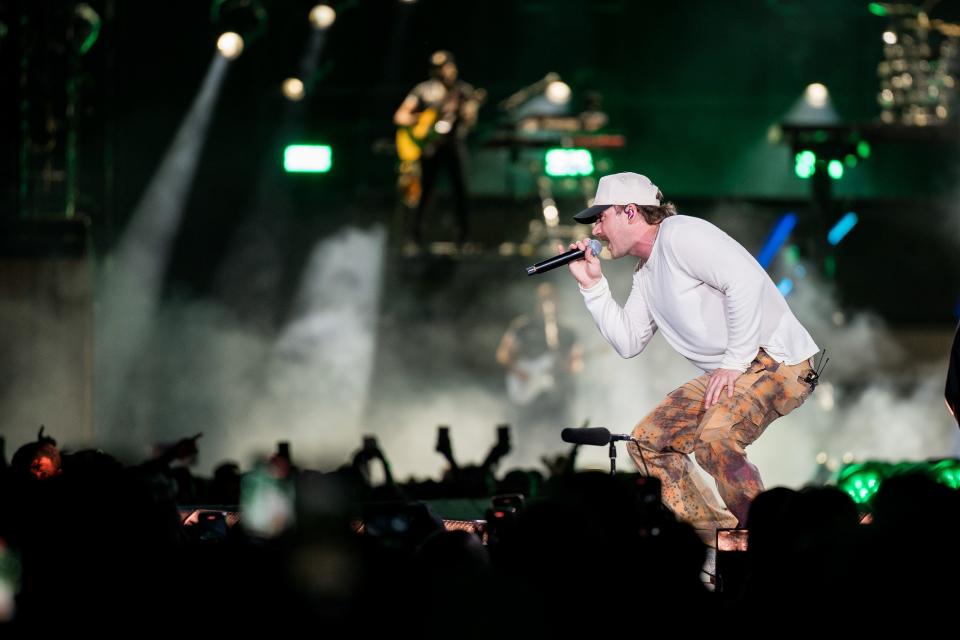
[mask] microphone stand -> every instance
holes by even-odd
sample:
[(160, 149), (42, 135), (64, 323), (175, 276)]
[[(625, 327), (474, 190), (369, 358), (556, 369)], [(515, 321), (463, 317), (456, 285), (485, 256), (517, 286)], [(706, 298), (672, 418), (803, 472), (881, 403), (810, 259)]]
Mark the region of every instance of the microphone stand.
[[(612, 434), (609, 443), (610, 475), (614, 476), (616, 472), (616, 455), (617, 455), (615, 443), (621, 440), (634, 443), (639, 446), (637, 439), (631, 436), (625, 436), (614, 434)], [(641, 451), (641, 459), (644, 465), (644, 470), (648, 476), (649, 472), (646, 467), (646, 463), (642, 456), (642, 449)]]
[[(583, 444), (598, 446), (603, 446), (603, 439), (607, 440), (611, 476), (616, 475), (616, 441), (626, 441), (636, 444), (645, 472), (649, 477), (649, 472), (640, 447), (640, 441), (631, 435), (619, 434), (610, 434), (607, 429), (592, 429), (582, 428), (578, 429), (564, 429), (561, 435), (564, 441), (572, 443), (577, 447)], [(600, 435), (600, 440), (595, 436)], [(591, 431), (597, 433), (586, 433)]]

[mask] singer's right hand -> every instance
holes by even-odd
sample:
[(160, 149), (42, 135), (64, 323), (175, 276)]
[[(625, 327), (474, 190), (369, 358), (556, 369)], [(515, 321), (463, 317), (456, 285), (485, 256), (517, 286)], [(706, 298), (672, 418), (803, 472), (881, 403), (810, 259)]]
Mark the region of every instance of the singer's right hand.
[[(599, 258), (593, 254), (587, 245), (585, 239), (569, 245), (569, 250), (573, 250), (577, 249), (585, 251), (584, 258), (568, 263), (568, 268), (581, 287), (585, 288), (589, 288), (598, 284), (603, 276)], [(563, 252), (565, 247), (558, 245), (558, 251)]]

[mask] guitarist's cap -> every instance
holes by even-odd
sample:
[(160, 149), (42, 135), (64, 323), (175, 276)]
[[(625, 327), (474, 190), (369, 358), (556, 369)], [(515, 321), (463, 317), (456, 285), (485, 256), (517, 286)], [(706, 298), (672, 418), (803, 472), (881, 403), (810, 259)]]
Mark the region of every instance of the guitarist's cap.
[(585, 224), (591, 224), (595, 222), (600, 214), (611, 206), (616, 205), (624, 206), (630, 204), (660, 206), (663, 197), (658, 188), (645, 176), (630, 172), (624, 172), (601, 177), (598, 183), (596, 194), (592, 206), (573, 216), (576, 221)]

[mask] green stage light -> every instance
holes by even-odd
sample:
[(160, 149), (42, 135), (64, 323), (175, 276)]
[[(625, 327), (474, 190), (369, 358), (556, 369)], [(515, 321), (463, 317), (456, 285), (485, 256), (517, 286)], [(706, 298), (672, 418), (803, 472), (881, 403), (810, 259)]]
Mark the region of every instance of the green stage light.
[(557, 148), (547, 150), (545, 154), (545, 171), (548, 176), (555, 177), (582, 176), (590, 176), (595, 171), (591, 152), (587, 149), (565, 149)]
[(953, 489), (960, 489), (960, 461), (955, 460), (943, 460), (932, 465), (932, 470), (937, 481)]
[(869, 143), (865, 140), (860, 140), (857, 144), (857, 153), (860, 157), (865, 159), (870, 157), (871, 153), (871, 147)]
[(960, 459), (948, 459), (893, 463), (874, 461), (846, 465), (837, 474), (836, 485), (850, 496), (857, 504), (868, 505), (883, 482), (890, 478), (913, 474), (921, 474), (953, 489), (960, 489)]
[(887, 8), (881, 3), (873, 2), (868, 4), (868, 10), (873, 14), (880, 17), (885, 17), (887, 14)]
[(796, 154), (795, 159), (795, 165), (794, 169), (797, 176), (804, 179), (808, 178), (814, 174), (816, 169), (816, 155), (813, 151), (805, 150)]
[(842, 470), (837, 481), (837, 486), (849, 495), (858, 504), (864, 504), (869, 502), (877, 492), (883, 477), (882, 469), (876, 465), (867, 463), (850, 465)]
[(814, 165), (817, 159), (816, 155), (813, 151), (809, 150), (804, 150), (797, 154), (796, 158), (796, 162), (805, 164)]
[(844, 159), (844, 161), (847, 167), (852, 168), (856, 167), (858, 163), (857, 155), (852, 154), (847, 154)]
[(302, 144), (289, 145), (285, 148), (283, 161), (285, 171), (301, 173), (326, 173), (332, 168), (332, 148), (328, 145)]
[(843, 163), (839, 160), (834, 159), (829, 161), (828, 166), (828, 173), (831, 178), (838, 180), (842, 178), (844, 173), (844, 168)]

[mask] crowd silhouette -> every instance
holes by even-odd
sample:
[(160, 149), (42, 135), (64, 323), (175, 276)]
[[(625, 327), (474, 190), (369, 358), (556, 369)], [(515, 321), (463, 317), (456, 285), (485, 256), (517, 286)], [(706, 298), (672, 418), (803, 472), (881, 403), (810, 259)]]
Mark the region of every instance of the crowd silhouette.
[[(37, 440), (19, 447), (0, 473), (0, 629), (16, 633), (92, 630), (105, 633), (242, 631), (258, 625), (366, 635), (407, 630), (420, 637), (613, 633), (674, 629), (680, 624), (733, 624), (739, 630), (822, 628), (826, 620), (863, 629), (913, 617), (917, 625), (934, 624), (954, 599), (952, 539), (960, 516), (959, 492), (919, 472), (887, 478), (866, 509), (833, 485), (768, 489), (749, 508), (747, 551), (719, 551), (715, 558), (689, 525), (679, 521), (658, 501), (656, 481), (636, 474), (573, 471), (577, 448), (537, 469), (499, 470), (509, 451), (509, 438), (500, 438), (480, 465), (459, 465), (442, 437), (438, 452), (449, 464), (440, 480), (396, 482), (386, 455), (371, 438), (340, 469), (321, 471), (300, 466), (285, 447), (243, 472), (235, 462), (222, 462), (210, 477), (196, 476), (185, 463), (198, 454), (198, 436), (183, 439), (140, 464), (125, 465), (101, 450), (60, 451), (55, 440), (41, 431)], [(482, 516), (446, 526), (433, 504), (458, 499), (485, 506)], [(373, 485), (371, 465), (381, 464), (385, 481)]]

